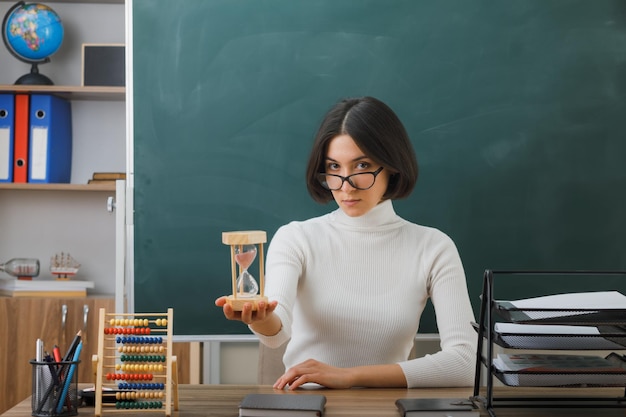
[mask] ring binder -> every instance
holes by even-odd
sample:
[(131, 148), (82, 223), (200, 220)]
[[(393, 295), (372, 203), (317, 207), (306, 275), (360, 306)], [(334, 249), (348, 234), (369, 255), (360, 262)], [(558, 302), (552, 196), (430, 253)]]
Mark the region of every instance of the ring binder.
[(28, 94), (15, 94), (14, 144), (13, 177), (13, 183), (26, 183), (28, 178), (28, 162), (29, 110), (30, 98)]
[(71, 106), (69, 101), (52, 95), (32, 95), (30, 106), (30, 132), (28, 182), (35, 183), (69, 183), (71, 175), (72, 139)]
[(13, 158), (14, 136), (14, 120), (15, 116), (14, 111), (14, 94), (0, 94), (0, 182), (13, 182)]

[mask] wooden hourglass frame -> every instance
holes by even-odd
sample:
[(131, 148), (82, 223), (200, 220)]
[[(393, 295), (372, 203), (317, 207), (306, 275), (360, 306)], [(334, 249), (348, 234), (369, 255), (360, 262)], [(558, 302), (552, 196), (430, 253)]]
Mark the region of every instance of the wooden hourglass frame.
[[(232, 232), (222, 232), (222, 243), (230, 246), (232, 279), (232, 295), (228, 296), (227, 303), (232, 307), (234, 311), (241, 311), (246, 303), (251, 303), (253, 310), (257, 310), (259, 301), (267, 302), (268, 300), (264, 293), (264, 255), (263, 244), (267, 242), (266, 231), (234, 231)], [(254, 245), (258, 247), (259, 273), (258, 277), (259, 293), (254, 296), (242, 296), (241, 290), (238, 290), (237, 281), (238, 276), (242, 274), (243, 269), (239, 264), (239, 273), (237, 273), (237, 268), (238, 264), (235, 257), (237, 247), (242, 247), (245, 245)]]

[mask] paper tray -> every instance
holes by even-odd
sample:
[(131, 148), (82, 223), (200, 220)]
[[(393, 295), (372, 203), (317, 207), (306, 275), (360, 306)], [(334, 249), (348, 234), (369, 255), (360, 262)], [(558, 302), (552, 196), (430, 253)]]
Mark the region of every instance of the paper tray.
[[(501, 347), (513, 349), (569, 350), (619, 350), (626, 349), (626, 331), (614, 326), (601, 326), (597, 328), (599, 332), (598, 334), (576, 334), (575, 332), (567, 333), (551, 333), (552, 328), (561, 331), (561, 326), (531, 326), (534, 330), (528, 330), (524, 332), (494, 331), (494, 342)], [(567, 326), (567, 328), (576, 329), (576, 326)], [(545, 331), (540, 329), (545, 327)]]
[(626, 386), (626, 374), (602, 374), (598, 373), (592, 374), (540, 374), (536, 373), (502, 372), (494, 369), (493, 373), (501, 382), (508, 386), (523, 387), (619, 387)]
[(507, 321), (515, 323), (530, 323), (537, 324), (541, 323), (550, 324), (577, 325), (624, 325), (626, 322), (626, 309), (572, 309), (556, 308), (552, 309), (548, 308), (519, 308), (508, 301), (497, 301), (495, 304), (495, 313)]
[(617, 387), (626, 386), (626, 358), (615, 353), (611, 353), (606, 357), (613, 365), (610, 372), (602, 372), (597, 369), (591, 368), (587, 370), (583, 367), (575, 370), (569, 369), (565, 369), (561, 372), (552, 370), (502, 370), (494, 365), (491, 366), (494, 375), (502, 382), (509, 386), (540, 387)]

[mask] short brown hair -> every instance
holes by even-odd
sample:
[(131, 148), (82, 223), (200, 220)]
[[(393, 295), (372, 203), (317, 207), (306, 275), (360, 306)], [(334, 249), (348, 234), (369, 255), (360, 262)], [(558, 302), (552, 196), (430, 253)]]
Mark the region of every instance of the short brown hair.
[(372, 97), (342, 99), (327, 112), (316, 134), (306, 170), (306, 180), (308, 192), (316, 202), (327, 203), (333, 199), (332, 193), (320, 184), (317, 174), (325, 171), (325, 161), (329, 142), (334, 138), (344, 134), (349, 135), (366, 155), (391, 173), (387, 189), (383, 197), (387, 199), (400, 199), (409, 196), (415, 185), (418, 175), (418, 166), (414, 150), (404, 126), (391, 108), (381, 101)]

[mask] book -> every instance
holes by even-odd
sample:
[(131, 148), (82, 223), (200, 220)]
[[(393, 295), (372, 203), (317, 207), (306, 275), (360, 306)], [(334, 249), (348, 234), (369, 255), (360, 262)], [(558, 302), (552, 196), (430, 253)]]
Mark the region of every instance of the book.
[(26, 280), (10, 279), (0, 278), (0, 294), (13, 297), (39, 297), (62, 296), (72, 297), (77, 296), (87, 296), (87, 290), (95, 287), (94, 282), (90, 281), (76, 280), (46, 280), (40, 279)]
[(249, 394), (244, 397), (239, 406), (239, 417), (277, 417), (281, 416), (298, 417), (319, 417), (323, 415), (326, 402), (326, 396), (318, 394), (285, 393), (283, 394)]
[(469, 399), (455, 398), (399, 398), (395, 403), (399, 411), (401, 416), (406, 417), (420, 416), (445, 417), (474, 417), (479, 416), (479, 410)]
[(115, 184), (117, 180), (109, 179), (89, 179), (88, 182), (88, 184)]

